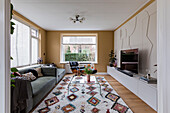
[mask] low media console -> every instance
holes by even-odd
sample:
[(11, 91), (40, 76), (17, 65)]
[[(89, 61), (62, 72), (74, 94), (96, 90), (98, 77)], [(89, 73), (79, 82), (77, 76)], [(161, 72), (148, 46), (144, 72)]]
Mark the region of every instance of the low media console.
[(114, 68), (121, 72), (131, 77), (133, 77), (134, 73), (133, 73), (130, 71), (126, 70), (122, 70), (119, 68)]
[(118, 81), (132, 92), (150, 106), (156, 111), (157, 111), (157, 84), (148, 84), (140, 80), (140, 76), (136, 75), (135, 75), (132, 77), (128, 76), (125, 74), (121, 72), (120, 72), (114, 67), (107, 66), (107, 73), (109, 74)]

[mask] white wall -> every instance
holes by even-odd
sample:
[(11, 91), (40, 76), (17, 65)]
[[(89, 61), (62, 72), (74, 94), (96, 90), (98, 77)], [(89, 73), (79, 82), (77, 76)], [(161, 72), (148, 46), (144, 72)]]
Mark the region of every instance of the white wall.
[(120, 66), (120, 50), (125, 49), (135, 48), (139, 48), (139, 73), (144, 74), (148, 73), (147, 72), (146, 70), (150, 70), (151, 76), (155, 78), (157, 78), (157, 73), (153, 73), (156, 69), (157, 68), (153, 65), (157, 64), (157, 9), (156, 2), (154, 2), (146, 8), (136, 16), (120, 28), (119, 29), (115, 31), (114, 40), (115, 38), (114, 45), (114, 50), (117, 56), (118, 60), (118, 66)]
[(158, 11), (157, 15), (158, 14), (157, 18), (158, 18), (158, 54), (158, 113), (170, 113), (170, 6), (170, 0), (157, 0)]

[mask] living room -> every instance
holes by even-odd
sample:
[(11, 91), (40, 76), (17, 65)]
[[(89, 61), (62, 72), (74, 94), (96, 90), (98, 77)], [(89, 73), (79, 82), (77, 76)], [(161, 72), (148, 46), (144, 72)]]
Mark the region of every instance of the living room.
[[(161, 1), (151, 0), (142, 0), (138, 1), (132, 0), (125, 1), (109, 0), (105, 1), (101, 0), (85, 1), (79, 1), (75, 0), (67, 1), (54, 0), (32, 1), (15, 0), (11, 2), (11, 11), (5, 9), (6, 12), (13, 12), (8, 15), (3, 15), (4, 19), (12, 15), (10, 19), (11, 23), (11, 28), (7, 27), (9, 21), (4, 25), (3, 29), (5, 28), (3, 37), (9, 36), (8, 31), (12, 32), (9, 39), (2, 40), (2, 49), (3, 56), (1, 56), (2, 62), (0, 66), (2, 70), (2, 75), (11, 74), (9, 77), (3, 76), (2, 79), (2, 92), (4, 92), (0, 97), (2, 97), (2, 112), (8, 113), (9, 112), (13, 113), (17, 112), (26, 113), (49, 113), (71, 112), (114, 113), (156, 113), (167, 113), (169, 109), (167, 106), (168, 94), (168, 69), (168, 57), (169, 53), (164, 50), (168, 50), (168, 45), (163, 43), (168, 43), (168, 39), (160, 38), (163, 34), (162, 33), (161, 25), (167, 26), (164, 24), (160, 24), (165, 17), (161, 16), (163, 11), (161, 9), (164, 4), (157, 4)], [(9, 7), (10, 0), (2, 3)], [(164, 33), (168, 30), (164, 29)]]

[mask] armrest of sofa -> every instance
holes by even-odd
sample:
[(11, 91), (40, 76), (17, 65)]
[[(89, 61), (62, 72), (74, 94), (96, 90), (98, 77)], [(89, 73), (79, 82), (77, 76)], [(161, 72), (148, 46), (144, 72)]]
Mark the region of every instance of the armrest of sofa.
[(41, 71), (44, 76), (52, 76), (57, 77), (57, 68), (53, 67), (43, 67), (42, 66)]
[(65, 74), (65, 69), (59, 68), (57, 68), (57, 82), (58, 82), (62, 79)]

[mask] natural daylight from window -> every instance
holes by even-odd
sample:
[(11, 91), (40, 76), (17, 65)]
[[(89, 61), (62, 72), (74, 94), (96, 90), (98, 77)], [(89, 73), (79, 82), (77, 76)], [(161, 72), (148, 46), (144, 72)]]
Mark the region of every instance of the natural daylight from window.
[(27, 25), (23, 23), (13, 19), (12, 21), (15, 23), (15, 30), (13, 35), (11, 35), (11, 57), (13, 57), (13, 60), (11, 62), (11, 67), (16, 67), (30, 65), (35, 64), (37, 63), (38, 55), (38, 45), (39, 43), (38, 30), (34, 29)]
[(97, 63), (97, 36), (64, 36), (62, 37), (61, 48), (61, 62), (75, 61), (86, 63)]

